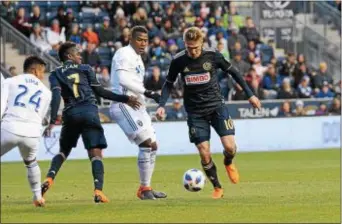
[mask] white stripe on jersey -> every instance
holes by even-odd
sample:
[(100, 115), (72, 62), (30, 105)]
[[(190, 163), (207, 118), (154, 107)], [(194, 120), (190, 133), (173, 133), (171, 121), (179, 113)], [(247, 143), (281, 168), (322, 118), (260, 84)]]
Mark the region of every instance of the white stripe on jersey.
[(23, 74), (4, 80), (4, 92), (9, 91), (6, 97), (7, 107), (1, 123), (1, 128), (17, 135), (28, 137), (37, 137), (41, 136), (42, 130), (42, 122), (48, 110), (51, 100), (51, 91), (35, 76), (31, 74)]

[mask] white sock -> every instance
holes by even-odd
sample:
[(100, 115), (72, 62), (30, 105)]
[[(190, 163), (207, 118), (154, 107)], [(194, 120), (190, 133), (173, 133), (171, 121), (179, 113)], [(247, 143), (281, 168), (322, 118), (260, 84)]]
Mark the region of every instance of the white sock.
[(139, 148), (138, 161), (138, 165), (140, 176), (140, 182), (141, 186), (143, 186), (150, 187), (151, 179), (150, 169), (151, 163), (150, 165), (151, 157), (151, 148), (145, 147), (141, 147)]
[(41, 190), (41, 171), (37, 161), (34, 161), (34, 162), (28, 165), (26, 165), (27, 171), (27, 176), (29, 184), (30, 184), (31, 190), (33, 192), (34, 196), (34, 200), (40, 200), (42, 199)]
[(157, 150), (153, 150), (152, 152), (151, 150), (150, 157), (150, 171), (149, 169), (150, 175), (149, 173), (150, 177), (150, 181), (152, 178), (155, 166), (156, 158), (156, 156)]

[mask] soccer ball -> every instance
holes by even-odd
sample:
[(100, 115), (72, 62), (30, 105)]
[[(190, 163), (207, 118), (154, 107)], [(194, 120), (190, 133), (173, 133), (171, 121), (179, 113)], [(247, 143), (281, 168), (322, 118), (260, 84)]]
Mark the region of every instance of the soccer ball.
[(184, 173), (183, 180), (183, 184), (186, 190), (190, 191), (191, 192), (197, 192), (203, 189), (204, 187), (206, 178), (202, 171), (197, 169), (190, 169)]

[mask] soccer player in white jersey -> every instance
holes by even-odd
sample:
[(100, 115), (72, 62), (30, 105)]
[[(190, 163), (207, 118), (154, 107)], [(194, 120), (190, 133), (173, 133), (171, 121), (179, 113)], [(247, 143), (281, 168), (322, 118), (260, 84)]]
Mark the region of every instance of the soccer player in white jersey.
[(44, 78), (46, 64), (42, 59), (36, 56), (29, 56), (24, 63), (24, 70), (25, 74), (19, 75), (5, 80), (1, 94), (6, 102), (7, 106), (1, 121), (1, 157), (14, 148), (18, 147), (23, 160), (27, 169), (27, 176), (33, 195), (33, 204), (38, 207), (44, 206), (45, 201), (41, 193), (41, 173), (40, 168), (36, 160), (36, 154), (40, 144), (40, 137), (43, 131), (43, 127), (42, 123), (48, 110), (51, 99), (51, 91), (40, 81)]
[(145, 101), (145, 97), (152, 98), (158, 103), (160, 98), (160, 94), (145, 89), (143, 82), (144, 81), (145, 69), (141, 56), (145, 51), (145, 49), (148, 44), (148, 31), (143, 26), (134, 26), (131, 31), (131, 39), (129, 45), (118, 50), (115, 54), (112, 60), (111, 79), (113, 91), (118, 94), (124, 94), (137, 97), (142, 104), (139, 110), (135, 110), (121, 103), (114, 102), (110, 109), (111, 118), (116, 121), (131, 142), (136, 144), (139, 148), (138, 159), (138, 165), (140, 177), (140, 186), (137, 192), (137, 197), (143, 200), (153, 200), (157, 198), (165, 198), (166, 194), (162, 192), (158, 192), (151, 189), (151, 180), (155, 164), (157, 147), (155, 131), (152, 125), (151, 119), (146, 110)]

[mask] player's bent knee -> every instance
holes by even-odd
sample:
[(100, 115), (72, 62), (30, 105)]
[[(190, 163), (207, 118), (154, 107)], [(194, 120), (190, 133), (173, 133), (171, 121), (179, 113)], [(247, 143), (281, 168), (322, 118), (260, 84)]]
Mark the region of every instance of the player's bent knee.
[(36, 158), (35, 158), (31, 160), (24, 160), (26, 159), (23, 160), (25, 165), (29, 165), (35, 162), (36, 162)]
[(157, 151), (158, 147), (157, 143), (156, 142), (152, 142), (151, 147), (152, 145), (152, 151)]
[(88, 150), (88, 156), (91, 161), (93, 158), (101, 158), (102, 160), (102, 150), (99, 148), (95, 148)]
[(225, 151), (226, 151), (231, 154), (235, 154), (237, 149), (235, 142), (234, 144), (229, 145), (225, 146)]
[(137, 135), (135, 139), (134, 140), (135, 143), (140, 147), (150, 147), (151, 149), (152, 145), (153, 141), (152, 142), (153, 137), (151, 132), (148, 130), (144, 130), (142, 131), (138, 134)]

